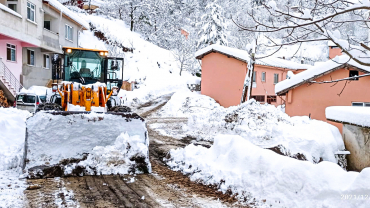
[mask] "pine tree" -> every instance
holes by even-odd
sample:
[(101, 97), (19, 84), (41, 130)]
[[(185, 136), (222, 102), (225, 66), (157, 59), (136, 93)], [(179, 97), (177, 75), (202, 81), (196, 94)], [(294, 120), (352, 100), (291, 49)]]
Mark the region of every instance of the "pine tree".
[(206, 7), (206, 14), (205, 14), (201, 17), (201, 21), (200, 23), (201, 29), (198, 35), (199, 35), (200, 39), (198, 42), (197, 47), (199, 49), (207, 46), (211, 44), (215, 44), (226, 45), (228, 44), (226, 36), (226, 27), (225, 20), (223, 16), (223, 11), (221, 7), (216, 3), (214, 2), (210, 2)]

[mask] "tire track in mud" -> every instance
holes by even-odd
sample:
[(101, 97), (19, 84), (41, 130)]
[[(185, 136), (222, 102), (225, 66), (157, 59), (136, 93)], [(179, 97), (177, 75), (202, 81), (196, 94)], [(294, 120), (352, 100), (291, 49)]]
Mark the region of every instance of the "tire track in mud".
[[(85, 208), (95, 207), (99, 208), (112, 207), (246, 207), (238, 204), (235, 198), (217, 191), (217, 187), (207, 186), (191, 181), (189, 177), (179, 172), (172, 171), (164, 164), (163, 159), (171, 149), (184, 147), (194, 141), (190, 139), (176, 139), (169, 136), (164, 136), (147, 125), (150, 142), (149, 150), (153, 173), (151, 174), (129, 175), (120, 176), (116, 175), (102, 176), (92, 176), (40, 179), (32, 180), (28, 180), (28, 184), (37, 184), (41, 185), (41, 189), (29, 190), (24, 191), (29, 203), (29, 207), (33, 208), (46, 207), (80, 207)], [(187, 119), (181, 118), (148, 118), (152, 114), (165, 105), (172, 95), (166, 95), (152, 103), (150, 102), (143, 104), (143, 109), (147, 110), (141, 112), (140, 115), (147, 119), (147, 123), (185, 123)]]

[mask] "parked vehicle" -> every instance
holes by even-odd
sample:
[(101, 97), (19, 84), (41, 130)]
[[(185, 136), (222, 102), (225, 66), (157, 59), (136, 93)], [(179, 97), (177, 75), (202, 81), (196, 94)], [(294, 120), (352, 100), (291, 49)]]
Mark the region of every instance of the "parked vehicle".
[(15, 106), (17, 109), (26, 110), (32, 113), (35, 113), (37, 108), (42, 102), (39, 96), (33, 93), (19, 93), (16, 98), (15, 105)]

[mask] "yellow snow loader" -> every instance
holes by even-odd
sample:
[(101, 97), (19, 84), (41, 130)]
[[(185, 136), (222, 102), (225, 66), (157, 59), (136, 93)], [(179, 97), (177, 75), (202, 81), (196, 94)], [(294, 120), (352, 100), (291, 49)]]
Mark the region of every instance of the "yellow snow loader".
[[(120, 170), (124, 170), (128, 173), (140, 173), (151, 172), (148, 150), (149, 140), (144, 119), (135, 113), (131, 112), (130, 108), (122, 105), (118, 95), (120, 89), (122, 85), (123, 67), (123, 58), (108, 58), (108, 51), (78, 48), (64, 48), (64, 57), (54, 57), (52, 71), (55, 82), (52, 86), (53, 93), (48, 102), (39, 105), (37, 112), (27, 120), (27, 124), (24, 161), (24, 168), (28, 173), (28, 177), (35, 178), (100, 174), (90, 170), (96, 170), (96, 167), (116, 165)], [(89, 158), (89, 154), (105, 148), (108, 152), (112, 150), (112, 157), (121, 159), (103, 159)], [(126, 135), (125, 138), (135, 138), (131, 141), (126, 139), (126, 149), (121, 150), (117, 149), (121, 141), (122, 135)], [(95, 161), (93, 165), (84, 160)], [(121, 160), (128, 157), (126, 162)], [(134, 150), (137, 145), (141, 147)]]

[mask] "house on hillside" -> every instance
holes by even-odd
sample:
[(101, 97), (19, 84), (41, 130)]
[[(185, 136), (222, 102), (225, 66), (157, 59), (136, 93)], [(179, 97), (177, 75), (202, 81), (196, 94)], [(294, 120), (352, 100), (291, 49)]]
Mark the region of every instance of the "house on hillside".
[(181, 28), (180, 29), (180, 33), (187, 39), (189, 38), (187, 37), (191, 34), (183, 27)]
[(26, 1), (16, 0), (0, 0), (0, 88), (6, 92), (8, 99), (12, 100), (22, 86), (29, 87), (33, 85), (45, 85), (52, 77), (52, 60), (54, 54), (63, 54), (62, 47), (78, 47), (78, 33), (82, 30), (88, 29), (89, 25), (84, 21), (56, 0), (30, 0)]
[[(328, 121), (325, 116), (325, 109), (330, 106), (349, 106), (370, 107), (370, 90), (368, 90), (370, 85), (370, 77), (357, 78), (357, 77), (370, 72), (370, 67), (363, 66), (352, 60), (351, 61), (347, 55), (342, 55), (334, 58), (323, 63), (318, 64), (312, 67), (307, 70), (295, 75), (291, 78), (276, 85), (275, 91), (278, 96), (285, 96), (285, 112), (290, 116), (309, 116), (314, 119), (326, 121), (338, 127), (342, 133), (342, 124)], [(330, 81), (344, 79), (346, 78), (351, 78), (338, 82), (332, 82)], [(329, 83), (323, 83), (323, 81), (329, 81)]]
[[(202, 70), (201, 93), (211, 97), (224, 107), (235, 106), (240, 104), (243, 90), (244, 80), (247, 73), (247, 68), (249, 57), (249, 55), (246, 51), (219, 45), (212, 45), (200, 50), (196, 54), (196, 58), (202, 61)], [(294, 73), (298, 73), (310, 67), (310, 65), (305, 65), (282, 59), (273, 57), (268, 57), (266, 58), (256, 60), (253, 77), (252, 94), (252, 98), (262, 103), (268, 103), (277, 106), (283, 104), (284, 97), (277, 97), (274, 90), (277, 83), (286, 79), (288, 71), (292, 71)]]
[(364, 108), (353, 106), (336, 106), (334, 107), (329, 107), (325, 109), (326, 118), (331, 121), (341, 123), (343, 124), (343, 130), (342, 134), (346, 149), (350, 151), (350, 153), (347, 157), (348, 170), (360, 171), (367, 167), (370, 167), (370, 108)]

